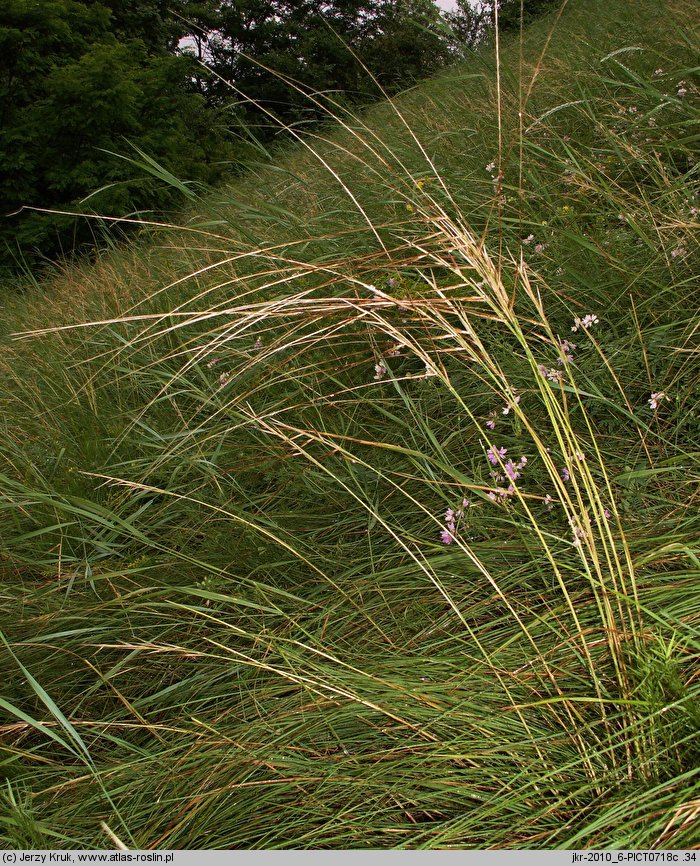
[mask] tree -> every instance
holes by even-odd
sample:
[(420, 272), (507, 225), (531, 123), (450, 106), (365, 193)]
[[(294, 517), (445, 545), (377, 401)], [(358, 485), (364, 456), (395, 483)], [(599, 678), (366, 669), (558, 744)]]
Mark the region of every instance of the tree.
[(473, 48), (481, 42), (486, 36), (492, 23), (492, 17), (490, 13), (489, 4), (483, 2), (475, 3), (471, 0), (456, 0), (455, 8), (445, 14), (445, 18), (452, 32), (453, 39), (458, 46)]
[[(453, 11), (446, 13), (445, 18), (458, 44), (472, 48), (487, 38), (494, 28), (496, 19), (496, 0), (456, 0), (456, 7)], [(498, 0), (498, 14), (499, 30), (504, 33), (518, 29), (533, 19), (561, 6), (562, 0)]]
[[(207, 60), (223, 81), (230, 82), (248, 99), (288, 123), (304, 118), (317, 119), (319, 112), (310, 100), (285, 82), (289, 78), (314, 92), (334, 91), (353, 101), (365, 101), (380, 95), (372, 79), (374, 75), (386, 89), (393, 92), (414, 82), (442, 65), (448, 57), (447, 46), (440, 32), (440, 14), (433, 0), (225, 0), (218, 5), (215, 31), (208, 35)], [(232, 93), (221, 81), (210, 89), (211, 98), (221, 103), (232, 100)], [(248, 108), (243, 114), (265, 124), (260, 114)]]
[(520, 29), (521, 22), (526, 24), (533, 19), (561, 6), (562, 0), (501, 0), (499, 7), (499, 25), (503, 31)]
[(447, 63), (450, 56), (441, 25), (441, 15), (433, 0), (393, 0), (381, 5), (374, 32), (364, 47), (364, 59), (368, 68), (373, 72), (386, 90), (393, 92), (410, 85), (433, 73)]
[[(117, 0), (95, 3), (64, 0), (5, 0), (0, 31), (0, 196), (6, 216), (0, 224), (0, 254), (4, 246), (26, 258), (36, 253), (50, 257), (92, 240), (93, 232), (88, 222), (26, 211), (7, 217), (25, 206), (63, 210), (91, 210), (117, 217), (137, 209), (162, 207), (171, 202), (173, 192), (109, 152), (127, 153), (133, 143), (178, 174), (205, 180), (213, 179), (207, 165), (225, 152), (223, 130), (217, 130), (203, 98), (191, 88), (193, 60), (171, 54), (173, 43), (185, 28), (182, 22), (158, 18), (166, 3)], [(80, 200), (99, 189), (84, 206)]]
[[(450, 58), (435, 0), (96, 0), (4, 0), (0, 31), (0, 197), (6, 214), (28, 208), (79, 211), (89, 209), (111, 217), (171, 205), (173, 192), (113, 153), (127, 154), (132, 144), (176, 174), (191, 180), (211, 181), (216, 175), (213, 165), (235, 155), (225, 127), (259, 125), (258, 136), (269, 137), (282, 125), (318, 120), (324, 113), (306, 93), (332, 91), (335, 98), (361, 103), (408, 86), (441, 66)], [(27, 255), (30, 250), (49, 257), (92, 240), (90, 223), (25, 210), (0, 222), (0, 254), (4, 243)], [(190, 35), (193, 52), (178, 51), (182, 36)], [(209, 76), (199, 61), (205, 60), (215, 74)]]

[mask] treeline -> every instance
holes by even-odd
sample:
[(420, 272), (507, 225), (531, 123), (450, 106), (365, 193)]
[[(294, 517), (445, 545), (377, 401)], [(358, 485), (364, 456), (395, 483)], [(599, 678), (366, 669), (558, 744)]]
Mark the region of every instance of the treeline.
[[(101, 0), (4, 0), (0, 19), (0, 259), (8, 267), (59, 257), (95, 243), (96, 222), (59, 213), (44, 213), (31, 208), (117, 216), (158, 217), (174, 205), (177, 191), (144, 168), (149, 159), (190, 183), (212, 184), (243, 161), (250, 142), (265, 142), (279, 133), (280, 123), (297, 125), (316, 121), (321, 112), (304, 94), (305, 90), (329, 92), (342, 101), (361, 103), (404, 88), (449, 62), (455, 52), (483, 40), (494, 23), (494, 0), (475, 6), (463, 0), (454, 13), (442, 13), (431, 0)], [(500, 13), (503, 27), (520, 25), (521, 0), (501, 0)], [(526, 0), (525, 14), (538, 14), (555, 0)]]

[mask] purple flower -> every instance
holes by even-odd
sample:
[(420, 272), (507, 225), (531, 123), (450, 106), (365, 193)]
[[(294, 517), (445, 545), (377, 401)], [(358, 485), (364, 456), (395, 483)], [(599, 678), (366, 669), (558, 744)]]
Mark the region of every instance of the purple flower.
[(548, 368), (543, 364), (539, 364), (538, 369), (543, 378), (555, 383), (560, 383), (562, 380), (562, 371), (554, 368)]
[(464, 511), (472, 505), (467, 499), (463, 499), (461, 507), (455, 512), (455, 516), (460, 519), (464, 517)]
[(457, 530), (457, 521), (464, 517), (464, 509), (470, 506), (468, 499), (463, 499), (461, 508), (455, 509), (448, 507), (444, 515), (445, 527), (440, 533), (441, 543), (448, 544), (454, 543)]
[(487, 495), (490, 500), (495, 503), (503, 506), (515, 492), (515, 488), (514, 485), (510, 484), (507, 489), (502, 488), (498, 488), (494, 491), (490, 491)]
[(551, 511), (553, 508), (553, 499), (550, 494), (547, 494), (544, 499), (544, 503), (548, 511)]
[(504, 469), (507, 476), (511, 481), (515, 481), (520, 477), (520, 473), (515, 465), (512, 460), (508, 460), (504, 465)]
[(496, 425), (494, 419), (489, 419), (491, 420), (486, 421), (486, 427), (491, 430), (493, 431), (494, 430)]
[(572, 542), (574, 546), (580, 546), (581, 540), (585, 538), (585, 532), (579, 524), (577, 517), (569, 517), (569, 524), (571, 528), (573, 537), (573, 541)]
[(600, 322), (596, 314), (588, 314), (581, 318), (575, 317), (574, 324), (571, 329), (572, 332), (576, 332), (581, 327), (587, 331), (593, 324), (597, 324)]
[(656, 410), (658, 406), (661, 401), (668, 398), (665, 392), (656, 392), (651, 394), (651, 397), (648, 402), (651, 410)]
[(561, 469), (561, 476), (564, 482), (568, 482), (570, 479), (570, 473), (567, 467), (566, 466)]
[(514, 398), (512, 405), (510, 403), (503, 407), (502, 414), (505, 416), (509, 414), (512, 408), (519, 404), (521, 400), (521, 396), (517, 394)]
[(487, 457), (489, 461), (492, 465), (497, 465), (499, 461), (499, 457), (501, 459), (505, 458), (508, 450), (504, 447), (495, 449), (489, 448), (487, 451)]
[(573, 362), (573, 353), (578, 346), (567, 340), (562, 340), (559, 345), (561, 353), (558, 363), (561, 365)]
[(375, 373), (374, 380), (380, 380), (387, 374), (387, 369), (385, 365), (381, 362), (374, 365)]

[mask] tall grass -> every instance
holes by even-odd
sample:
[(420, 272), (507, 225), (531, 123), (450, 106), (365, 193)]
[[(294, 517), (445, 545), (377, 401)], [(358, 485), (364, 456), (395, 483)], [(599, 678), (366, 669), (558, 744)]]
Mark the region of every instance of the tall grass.
[(269, 848), (694, 847), (699, 841), (698, 518), (697, 208), (698, 80), (692, 3), (634, 3), (634, 24), (616, 24), (633, 6), (621, 2), (568, 8), (501, 47), (498, 69), (490, 53), (358, 117), (325, 100), (336, 126), (307, 135), (287, 157), (197, 204), (186, 225), (58, 277), (42, 296), (16, 302), (2, 364), (5, 430), (0, 455), (6, 654), (3, 660), (3, 839), (16, 847)]

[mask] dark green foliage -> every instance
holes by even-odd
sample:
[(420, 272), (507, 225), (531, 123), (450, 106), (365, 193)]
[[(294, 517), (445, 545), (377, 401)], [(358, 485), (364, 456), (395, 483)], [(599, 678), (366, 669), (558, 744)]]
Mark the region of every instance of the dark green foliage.
[(384, 7), (378, 32), (366, 50), (366, 63), (386, 89), (391, 91), (416, 82), (428, 72), (432, 72), (449, 59), (445, 43), (438, 36), (438, 15), (434, 4), (425, 0), (398, 0)]
[[(285, 122), (318, 117), (319, 112), (304, 94), (291, 87), (282, 79), (289, 79), (314, 92), (331, 91), (355, 102), (379, 96), (381, 91), (373, 79), (390, 92), (409, 85), (444, 65), (450, 54), (439, 27), (440, 15), (433, 0), (291, 0), (284, 2), (277, 0), (238, 0), (221, 4), (216, 19), (216, 31), (210, 34), (206, 52), (214, 69), (224, 79), (210, 89), (212, 98), (231, 101), (230, 81), (248, 99), (270, 111)], [(268, 122), (248, 105), (244, 113), (258, 122)]]
[[(114, 156), (113, 152), (131, 156), (135, 145), (185, 178), (209, 181), (215, 177), (207, 165), (224, 153), (222, 133), (216, 128), (216, 117), (206, 109), (203, 97), (191, 90), (192, 59), (167, 53), (179, 33), (174, 23), (162, 20), (159, 4), (62, 2), (11, 0), (4, 10), (0, 31), (0, 197), (4, 207), (0, 233), (3, 258), (11, 261), (13, 250), (18, 256), (31, 257), (34, 250), (50, 257), (93, 240), (95, 226), (87, 221), (19, 209), (27, 207), (94, 212), (115, 217), (145, 208), (163, 208), (171, 203), (172, 193), (159, 188), (156, 180), (145, 180), (141, 170)], [(80, 201), (95, 190), (101, 190), (84, 203)]]
[[(0, 196), (3, 203), (0, 225), (0, 256), (6, 267), (41, 256), (52, 258), (93, 243), (105, 224), (61, 213), (46, 214), (33, 209), (97, 214), (112, 217), (163, 211), (175, 203), (173, 191), (117, 155), (134, 156), (136, 147), (182, 179), (210, 182), (219, 176), (218, 166), (235, 155), (224, 125), (264, 125), (263, 139), (279, 132), (279, 124), (251, 104), (256, 103), (286, 124), (319, 117), (308, 97), (288, 83), (289, 79), (312, 91), (330, 91), (354, 102), (381, 94), (371, 75), (392, 92), (415, 81), (446, 62), (447, 49), (437, 30), (439, 15), (432, 0), (337, 0), (329, 4), (316, 0), (167, 3), (162, 0), (106, 0), (95, 4), (72, 0), (8, 0), (0, 24)], [(175, 53), (181, 37), (189, 33), (198, 59), (205, 59), (219, 77), (207, 76), (192, 56)]]
[(533, 19), (550, 11), (560, 8), (565, 0), (502, 0), (499, 6), (499, 25), (503, 31), (518, 29), (522, 23), (526, 24)]
[(180, 38), (188, 29), (180, 15), (186, 12), (187, 3), (180, 0), (169, 2), (165, 0), (101, 0), (101, 5), (105, 6), (111, 11), (111, 30), (118, 39), (127, 40), (136, 37), (142, 40), (150, 53), (156, 54), (174, 50)]
[(456, 0), (455, 9), (447, 14), (446, 18), (459, 42), (471, 48), (492, 32), (496, 22), (496, 7), (498, 10), (498, 22), (499, 30), (505, 33), (518, 29), (537, 17), (562, 7), (568, 0), (501, 0), (497, 3), (493, 0)]
[[(0, 26), (0, 270), (44, 258), (53, 259), (93, 245), (114, 222), (82, 217), (161, 216), (179, 202), (178, 193), (129, 158), (141, 153), (185, 181), (209, 183), (219, 178), (224, 167), (246, 162), (247, 147), (233, 145), (233, 136), (269, 141), (286, 126), (319, 121), (325, 98), (351, 106), (409, 86), (449, 62), (454, 50), (435, 0), (116, 0), (6, 0)], [(459, 42), (474, 46), (493, 24), (493, 2), (473, 8), (465, 0), (457, 13), (446, 16)], [(520, 17), (520, 0), (503, 0), (500, 21), (505, 29)], [(554, 0), (529, 0), (523, 6), (525, 17), (539, 13)], [(189, 38), (189, 49), (179, 50), (183, 35)], [(207, 73), (198, 61), (205, 61), (214, 74)]]

